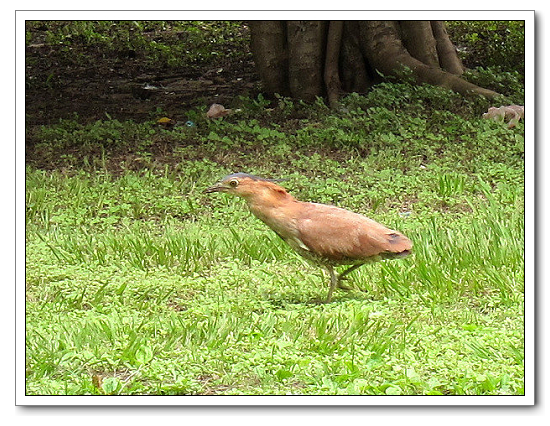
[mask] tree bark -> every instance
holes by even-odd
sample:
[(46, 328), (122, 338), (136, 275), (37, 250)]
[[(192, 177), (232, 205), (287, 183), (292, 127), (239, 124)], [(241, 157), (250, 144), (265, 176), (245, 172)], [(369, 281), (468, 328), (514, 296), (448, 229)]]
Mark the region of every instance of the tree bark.
[(358, 28), (355, 22), (346, 22), (343, 28), (343, 36), (341, 48), (341, 72), (343, 89), (347, 92), (365, 93), (374, 83), (366, 62), (362, 53), (357, 36), (358, 32)]
[(436, 47), (439, 60), (439, 66), (446, 71), (459, 76), (463, 74), (464, 68), (459, 58), (455, 47), (450, 40), (443, 21), (431, 21), (431, 26), (436, 42)]
[(252, 39), (251, 46), (260, 77), (268, 94), (279, 94), (312, 101), (317, 97), (326, 95), (331, 106), (336, 106), (341, 90), (364, 93), (383, 76), (403, 77), (403, 69), (408, 69), (415, 82), (419, 84), (426, 83), (445, 87), (465, 95), (480, 95), (490, 98), (497, 96), (496, 92), (476, 86), (459, 77), (463, 71), (463, 66), (449, 38), (442, 21), (254, 21), (250, 23)]
[(340, 48), (342, 39), (343, 27), (343, 21), (330, 21), (327, 39), (327, 47), (325, 63), (324, 81), (326, 86), (329, 105), (333, 108), (337, 106), (341, 90), (341, 81), (339, 75), (339, 62)]
[(324, 95), (323, 78), (324, 49), (325, 45), (325, 28), (326, 24), (322, 21), (288, 21), (287, 26), (287, 32), (289, 48), (289, 62), (288, 66), (290, 91), (294, 96), (309, 102), (314, 101), (316, 97)]
[(284, 21), (251, 21), (249, 25), (251, 32), (251, 48), (258, 73), (266, 91), (269, 93), (278, 93), (285, 96), (290, 96), (291, 93), (288, 82), (288, 59), (286, 29)]
[(401, 36), (404, 46), (411, 56), (416, 59), (429, 66), (438, 67), (439, 65), (438, 56), (436, 48), (436, 41), (433, 34), (431, 25), (429, 21), (399, 21), (401, 32)]

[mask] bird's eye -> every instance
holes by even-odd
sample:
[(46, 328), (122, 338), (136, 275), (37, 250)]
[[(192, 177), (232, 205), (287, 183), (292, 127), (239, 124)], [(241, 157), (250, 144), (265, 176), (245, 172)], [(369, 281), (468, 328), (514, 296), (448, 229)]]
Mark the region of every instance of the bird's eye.
[(230, 181), (229, 182), (230, 187), (234, 187), (233, 188), (237, 187), (239, 182), (237, 181), (239, 180), (234, 179)]

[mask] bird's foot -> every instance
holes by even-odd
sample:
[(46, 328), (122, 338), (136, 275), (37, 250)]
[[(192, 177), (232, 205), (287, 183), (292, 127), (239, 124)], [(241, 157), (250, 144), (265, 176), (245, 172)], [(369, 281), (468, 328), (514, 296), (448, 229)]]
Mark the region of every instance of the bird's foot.
[[(339, 282), (337, 284), (337, 288), (347, 291), (353, 290), (353, 288), (349, 286), (345, 285), (339, 280)], [(341, 279), (345, 279), (347, 278), (343, 278)]]

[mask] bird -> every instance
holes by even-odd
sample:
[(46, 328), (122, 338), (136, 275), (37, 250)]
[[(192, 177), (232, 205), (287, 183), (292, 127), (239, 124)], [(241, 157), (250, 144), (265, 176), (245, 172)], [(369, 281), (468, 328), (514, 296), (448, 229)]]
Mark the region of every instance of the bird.
[[(335, 288), (349, 289), (341, 283), (348, 274), (362, 265), (388, 259), (405, 257), (412, 252), (412, 241), (399, 232), (391, 229), (365, 216), (336, 206), (311, 202), (299, 201), (278, 184), (282, 179), (269, 179), (245, 173), (235, 173), (226, 176), (213, 185), (205, 189), (205, 193), (220, 192), (243, 198), (252, 214), (262, 221), (299, 254), (312, 263), (327, 269), (330, 276), (330, 286), (325, 302), (330, 304)], [(333, 268), (344, 265), (350, 266), (338, 275)]]

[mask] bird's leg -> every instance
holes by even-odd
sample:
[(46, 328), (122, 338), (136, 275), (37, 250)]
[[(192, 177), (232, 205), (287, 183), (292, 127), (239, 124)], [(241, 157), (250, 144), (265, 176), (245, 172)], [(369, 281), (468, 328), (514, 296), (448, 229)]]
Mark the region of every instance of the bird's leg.
[(343, 272), (339, 274), (339, 279), (343, 279), (343, 278), (354, 270), (363, 265), (362, 263), (358, 263), (360, 264), (356, 264), (347, 269)]
[(330, 286), (326, 301), (326, 303), (330, 303), (330, 302), (332, 298), (332, 294), (338, 283), (338, 279), (336, 275), (332, 266), (327, 266), (330, 276)]
[(343, 272), (338, 275), (337, 283), (337, 287), (346, 290), (350, 290), (350, 288), (346, 286), (345, 286), (340, 282), (345, 279), (346, 279), (345, 276), (362, 265), (363, 264), (356, 264), (347, 269)]

